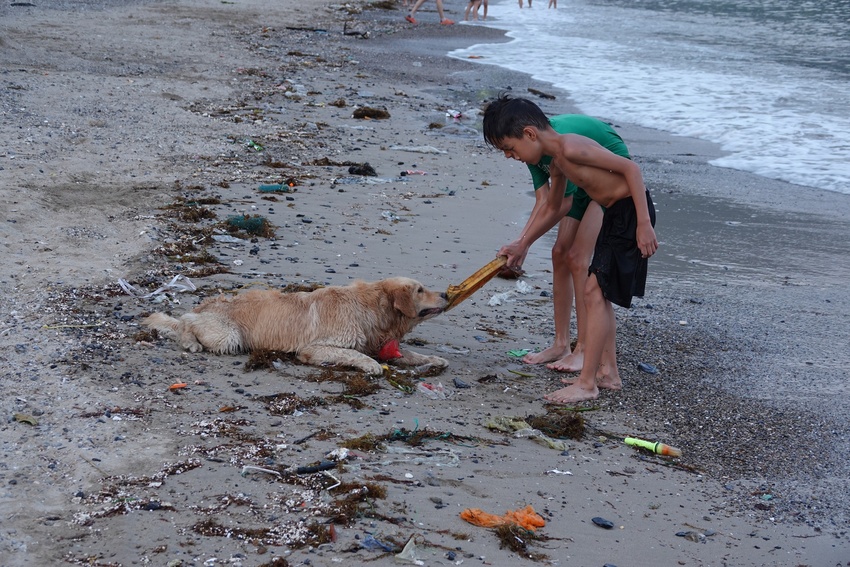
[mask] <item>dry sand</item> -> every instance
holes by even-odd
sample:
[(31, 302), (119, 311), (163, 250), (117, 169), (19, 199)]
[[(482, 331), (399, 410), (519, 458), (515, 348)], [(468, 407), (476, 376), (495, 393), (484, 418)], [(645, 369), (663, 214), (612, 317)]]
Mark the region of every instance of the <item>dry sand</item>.
[[(489, 429), (485, 422), (502, 416), (549, 416), (540, 396), (557, 386), (560, 376), (539, 367), (524, 367), (506, 353), (513, 349), (545, 347), (553, 337), (548, 241), (537, 243), (525, 265), (531, 293), (517, 293), (517, 282), (496, 279), (460, 307), (414, 330), (418, 350), (450, 359), (447, 372), (423, 379), (444, 384), (450, 397), (438, 401), (400, 387), (420, 377), (395, 373), (356, 406), (351, 372), (310, 369), (283, 358), (275, 368), (246, 369), (247, 357), (181, 353), (173, 344), (139, 332), (140, 316), (160, 308), (180, 314), (210, 294), (254, 286), (314, 285), (406, 274), (438, 290), (460, 282), (515, 236), (532, 205), (526, 168), (482, 147), (477, 109), (503, 88), (525, 95), (529, 86), (557, 96), (538, 100), (549, 114), (572, 111), (567, 94), (493, 67), (443, 57), (448, 47), (499, 40), (501, 33), (481, 26), (439, 27), (432, 5), (424, 6), (415, 29), (402, 23), (403, 10), (269, 0), (130, 2), (104, 1), (0, 5), (0, 201), (3, 272), (0, 278), (0, 356), (5, 394), (0, 406), (0, 565), (287, 565), (396, 565), (399, 548), (412, 539), (422, 565), (509, 565), (543, 563), (571, 565), (850, 565), (847, 370), (850, 365), (847, 241), (850, 197), (776, 182), (706, 164), (721, 151), (713, 145), (616, 123), (640, 164), (657, 203), (661, 249), (650, 265), (648, 295), (631, 310), (619, 310), (619, 360), (626, 388), (581, 405), (586, 431), (562, 450)], [(502, 547), (494, 532), (459, 519), (465, 507), (500, 514), (532, 505), (547, 521), (523, 554)], [(230, 215), (262, 215), (275, 226), (275, 236), (224, 244), (211, 238)], [(330, 475), (292, 473), (367, 433), (385, 441), (352, 453)], [(685, 453), (674, 462), (638, 452), (621, 442), (627, 434), (667, 442)], [(119, 279), (148, 294), (178, 275), (188, 276), (198, 289), (137, 298), (121, 289)], [(272, 195), (258, 191), (259, 184), (291, 181), (296, 192)], [(352, 118), (355, 107), (385, 109), (388, 119)], [(347, 163), (372, 164), (379, 177), (350, 176)], [(448, 16), (460, 19), (464, 4), (447, 4)], [(639, 361), (658, 367), (656, 376), (637, 370)], [(611, 531), (592, 524), (594, 516), (612, 521)]]

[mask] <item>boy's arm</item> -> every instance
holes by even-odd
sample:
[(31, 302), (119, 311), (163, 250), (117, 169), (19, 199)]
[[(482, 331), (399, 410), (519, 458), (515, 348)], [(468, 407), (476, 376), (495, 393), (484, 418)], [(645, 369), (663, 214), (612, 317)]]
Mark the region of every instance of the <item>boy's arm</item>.
[[(508, 257), (507, 266), (515, 270), (521, 269), (530, 247), (535, 241), (558, 223), (568, 211), (572, 203), (572, 198), (564, 199), (564, 194), (566, 187), (566, 177), (553, 175), (549, 182), (536, 189), (535, 194), (535, 204), (531, 214), (518, 239), (504, 246), (499, 250), (498, 255), (504, 255)], [(553, 215), (551, 211), (556, 206), (557, 213)]]
[(658, 241), (650, 217), (647, 203), (646, 190), (639, 167), (635, 162), (615, 155), (624, 162), (621, 173), (625, 178), (636, 209), (637, 221), (636, 236), (637, 244), (644, 258), (649, 258), (658, 250)]

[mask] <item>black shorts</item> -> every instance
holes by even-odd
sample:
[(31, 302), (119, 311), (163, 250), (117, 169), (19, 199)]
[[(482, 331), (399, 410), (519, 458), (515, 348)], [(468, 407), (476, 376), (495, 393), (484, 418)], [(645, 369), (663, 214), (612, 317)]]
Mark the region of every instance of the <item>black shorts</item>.
[[(632, 297), (643, 297), (646, 284), (648, 259), (642, 256), (636, 240), (637, 219), (633, 199), (629, 197), (618, 201), (605, 210), (601, 229), (597, 241), (589, 272), (595, 275), (605, 298), (615, 304), (630, 309)], [(656, 217), (655, 210), (648, 190), (646, 196), (648, 209), (652, 226), (655, 227)]]

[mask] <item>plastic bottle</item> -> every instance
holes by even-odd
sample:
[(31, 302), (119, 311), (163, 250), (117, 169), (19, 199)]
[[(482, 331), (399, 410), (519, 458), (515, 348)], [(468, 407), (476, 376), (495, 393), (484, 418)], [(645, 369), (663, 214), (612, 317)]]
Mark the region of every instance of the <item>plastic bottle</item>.
[(683, 454), (680, 449), (668, 445), (660, 442), (653, 442), (631, 437), (627, 437), (623, 440), (627, 445), (641, 447), (649, 450), (657, 454), (674, 457), (679, 457)]

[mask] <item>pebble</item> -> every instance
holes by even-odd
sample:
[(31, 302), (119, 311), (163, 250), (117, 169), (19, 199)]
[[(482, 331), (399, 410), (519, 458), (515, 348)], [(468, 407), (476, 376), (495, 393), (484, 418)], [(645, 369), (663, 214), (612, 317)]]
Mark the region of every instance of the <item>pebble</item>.
[(605, 519), (601, 517), (593, 517), (592, 520), (593, 523), (598, 526), (607, 529), (611, 529), (614, 527), (614, 523), (609, 520)]

